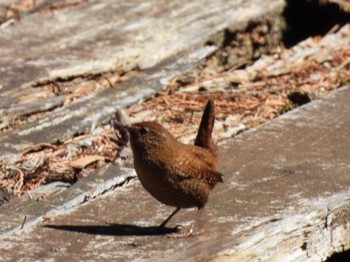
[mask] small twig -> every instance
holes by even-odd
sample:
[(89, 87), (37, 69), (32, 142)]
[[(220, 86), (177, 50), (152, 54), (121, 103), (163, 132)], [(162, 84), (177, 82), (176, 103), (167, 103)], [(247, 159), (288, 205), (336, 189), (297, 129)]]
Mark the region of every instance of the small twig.
[(16, 18), (12, 17), (8, 18), (4, 21), (2, 23), (1, 21), (0, 28), (3, 29), (16, 22)]
[(231, 72), (232, 72), (239, 68), (243, 66), (247, 66), (253, 64), (253, 61), (249, 59), (243, 59), (239, 61), (237, 61), (237, 63), (233, 65), (229, 68), (224, 71)]
[(47, 221), (52, 220), (57, 216), (51, 215), (45, 215), (41, 217), (44, 219), (42, 220)]
[(51, 144), (47, 143), (41, 143), (34, 145), (28, 148), (23, 151), (22, 152), (23, 155), (27, 154), (33, 151), (37, 151), (41, 150), (46, 147), (50, 148), (55, 149), (55, 146)]
[(84, 134), (82, 135), (68, 139), (64, 142), (65, 146), (67, 144), (74, 143), (87, 138), (91, 137), (91, 134)]
[(335, 69), (339, 70), (342, 69), (348, 65), (349, 63), (350, 65), (350, 58), (347, 59), (340, 65)]
[(61, 85), (57, 82), (54, 81), (51, 83), (53, 86), (52, 90), (55, 95), (57, 96), (62, 94), (62, 90), (61, 92), (62, 88)]
[(334, 33), (339, 30), (340, 26), (339, 24), (335, 24), (326, 34), (327, 35), (333, 34)]
[(34, 184), (33, 188), (36, 188), (42, 185), (46, 178), (44, 175), (43, 178), (42, 176), (38, 182)]
[(29, 190), (27, 190), (27, 193), (30, 199), (32, 200), (33, 199), (31, 194)]
[(21, 189), (23, 185), (24, 178), (24, 174), (19, 168), (13, 167), (9, 167), (12, 169), (17, 171), (17, 173), (18, 171), (20, 176), (19, 179), (14, 186), (14, 191), (17, 191), (18, 193), (18, 195), (20, 195)]
[(24, 225), (26, 221), (27, 216), (25, 215), (23, 220), (22, 223), (20, 230), (21, 228), (21, 231), (24, 227)]
[(113, 86), (113, 85), (110, 80), (107, 76), (103, 75), (102, 77), (107, 81), (111, 89)]

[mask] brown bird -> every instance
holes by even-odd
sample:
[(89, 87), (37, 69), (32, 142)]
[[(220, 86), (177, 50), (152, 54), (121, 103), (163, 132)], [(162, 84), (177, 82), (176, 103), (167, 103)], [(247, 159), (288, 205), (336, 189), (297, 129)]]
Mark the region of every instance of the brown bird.
[(198, 209), (196, 216), (188, 232), (183, 234), (172, 234), (171, 237), (187, 237), (193, 234), (193, 230), (195, 223), (207, 201), (213, 188), (218, 182), (222, 182), (222, 174), (217, 171), (215, 154), (216, 148), (212, 142), (211, 135), (215, 117), (214, 113), (213, 102), (209, 101), (204, 112), (196, 140), (195, 145), (189, 145), (178, 142), (164, 127), (155, 122), (142, 122), (133, 124), (128, 127), (124, 126), (128, 131), (130, 135), (130, 141), (134, 159), (134, 165), (138, 178), (145, 189), (160, 202), (167, 205), (176, 207), (175, 211), (158, 227), (164, 228), (171, 218), (182, 208), (188, 208), (197, 207)]

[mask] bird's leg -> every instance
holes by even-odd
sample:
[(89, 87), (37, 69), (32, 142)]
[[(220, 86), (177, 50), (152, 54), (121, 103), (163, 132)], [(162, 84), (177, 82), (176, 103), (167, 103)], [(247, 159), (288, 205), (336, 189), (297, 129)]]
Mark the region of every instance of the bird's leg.
[(179, 233), (181, 234), (176, 233), (172, 234), (168, 234), (167, 236), (173, 238), (186, 238), (194, 234), (193, 233), (194, 226), (202, 210), (202, 208), (198, 208), (198, 210), (195, 218), (189, 230), (187, 231), (189, 232), (183, 233)]
[(177, 207), (176, 210), (171, 213), (169, 217), (162, 222), (159, 226), (159, 228), (164, 228), (165, 226), (170, 220), (181, 208)]
[(202, 210), (202, 208), (198, 208), (198, 210), (196, 214), (195, 218), (188, 232), (188, 235), (191, 235), (193, 232), (194, 226)]

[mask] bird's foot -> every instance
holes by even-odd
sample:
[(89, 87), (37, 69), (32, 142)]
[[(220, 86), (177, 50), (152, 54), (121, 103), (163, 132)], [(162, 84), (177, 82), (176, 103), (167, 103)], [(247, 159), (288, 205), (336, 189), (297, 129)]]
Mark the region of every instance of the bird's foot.
[[(192, 229), (187, 232), (185, 233), (175, 233), (167, 234), (167, 237), (172, 238), (186, 238), (198, 235), (200, 233), (193, 233), (193, 230)], [(184, 228), (181, 226), (180, 226), (180, 227)]]
[(165, 233), (169, 233), (167, 234), (166, 235), (176, 234), (184, 228), (182, 225), (177, 225), (174, 227), (169, 228), (162, 225), (158, 226), (159, 231), (161, 231)]

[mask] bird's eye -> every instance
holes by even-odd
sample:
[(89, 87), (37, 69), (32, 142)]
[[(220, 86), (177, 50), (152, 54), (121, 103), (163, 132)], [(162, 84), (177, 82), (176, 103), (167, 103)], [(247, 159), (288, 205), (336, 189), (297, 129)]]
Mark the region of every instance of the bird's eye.
[(148, 133), (149, 131), (149, 129), (147, 128), (141, 127), (140, 131), (141, 135), (144, 135)]

